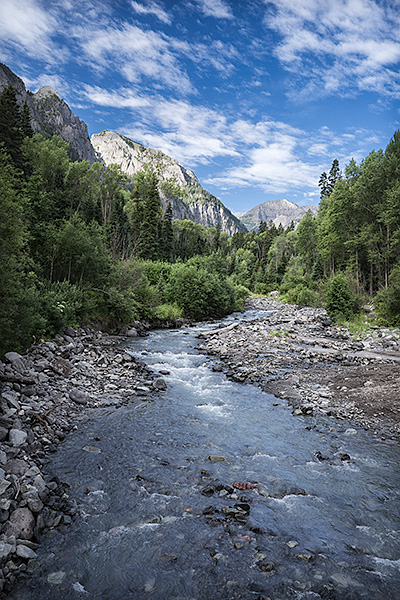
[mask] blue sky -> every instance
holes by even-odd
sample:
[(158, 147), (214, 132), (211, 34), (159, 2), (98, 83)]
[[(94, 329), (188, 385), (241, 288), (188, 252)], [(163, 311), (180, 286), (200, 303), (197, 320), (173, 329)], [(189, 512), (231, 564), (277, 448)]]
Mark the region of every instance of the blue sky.
[(319, 203), (318, 179), (322, 171), (328, 171), (335, 157), (343, 168), (353, 156), (358, 162), (372, 150), (385, 147), (396, 129), (400, 129), (400, 0), (94, 0), (0, 0), (0, 61), (8, 65), (33, 92), (43, 85), (54, 86), (76, 114), (88, 124), (90, 134), (106, 129), (117, 131), (145, 145), (158, 148), (194, 171), (203, 185), (233, 211), (245, 211), (266, 200), (287, 199), (302, 205)]

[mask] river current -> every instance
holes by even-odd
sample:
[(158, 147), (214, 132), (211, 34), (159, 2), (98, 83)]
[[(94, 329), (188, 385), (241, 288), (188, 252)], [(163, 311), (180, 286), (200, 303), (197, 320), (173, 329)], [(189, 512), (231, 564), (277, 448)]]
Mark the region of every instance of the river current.
[[(157, 373), (164, 371), (168, 389), (153, 401), (139, 400), (120, 408), (93, 411), (52, 455), (47, 470), (69, 484), (69, 495), (78, 502), (79, 514), (65, 531), (54, 531), (43, 538), (38, 554), (39, 565), (9, 596), (15, 600), (89, 599), (102, 600), (204, 600), (259, 599), (396, 600), (400, 598), (400, 489), (399, 448), (345, 422), (319, 416), (294, 417), (287, 403), (252, 386), (229, 381), (222, 373), (212, 371), (212, 360), (196, 351), (197, 335), (216, 326), (203, 324), (192, 328), (152, 332), (149, 337), (132, 340), (127, 350), (147, 363)], [(226, 318), (224, 325), (236, 318), (252, 319), (260, 316), (256, 311)]]

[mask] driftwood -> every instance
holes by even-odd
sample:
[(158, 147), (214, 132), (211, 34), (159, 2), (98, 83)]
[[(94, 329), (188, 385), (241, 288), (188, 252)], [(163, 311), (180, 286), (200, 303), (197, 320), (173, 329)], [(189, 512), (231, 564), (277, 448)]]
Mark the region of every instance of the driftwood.
[(24, 385), (34, 385), (38, 382), (33, 379), (20, 376), (16, 376), (8, 375), (0, 373), (0, 381), (8, 382), (12, 383), (16, 383)]
[(228, 326), (222, 328), (218, 328), (211, 330), (207, 332), (203, 332), (196, 337), (203, 338), (208, 337), (210, 336), (219, 334), (224, 333), (235, 328), (239, 325), (239, 322), (234, 322), (236, 323), (233, 323)]

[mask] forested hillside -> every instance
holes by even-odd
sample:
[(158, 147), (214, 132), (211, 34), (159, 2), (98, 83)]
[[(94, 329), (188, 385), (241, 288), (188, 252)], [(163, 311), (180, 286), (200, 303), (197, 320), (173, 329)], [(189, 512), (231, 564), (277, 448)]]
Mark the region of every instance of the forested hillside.
[(262, 222), (257, 231), (236, 233), (230, 238), (218, 228), (206, 228), (186, 219), (172, 221), (171, 205), (164, 210), (160, 201), (160, 183), (155, 172), (148, 168), (129, 179), (117, 166), (71, 160), (68, 155), (68, 144), (58, 137), (48, 138), (32, 133), (27, 105), (19, 109), (14, 88), (10, 86), (0, 94), (0, 255), (1, 305), (0, 328), (0, 353), (24, 348), (39, 337), (53, 335), (67, 326), (90, 322), (114, 329), (138, 319), (148, 319), (155, 323), (174, 322), (182, 316), (194, 319), (220, 316), (241, 308), (248, 292), (266, 293), (277, 288), (286, 300), (305, 305), (325, 305), (334, 318), (350, 318), (370, 297), (375, 296), (380, 318), (392, 324), (400, 322), (400, 135), (397, 131), (385, 151), (372, 152), (359, 166), (353, 160), (341, 174), (336, 160), (330, 172), (321, 176), (321, 205), (316, 218), (309, 212), (296, 228), (292, 225), (286, 229)]

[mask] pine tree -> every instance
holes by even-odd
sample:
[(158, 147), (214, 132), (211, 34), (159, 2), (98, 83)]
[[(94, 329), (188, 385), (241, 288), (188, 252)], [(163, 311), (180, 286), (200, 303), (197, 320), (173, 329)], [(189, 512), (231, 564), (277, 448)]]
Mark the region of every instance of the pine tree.
[(31, 124), (31, 113), (26, 101), (25, 101), (22, 107), (20, 115), (20, 126), (23, 137), (32, 137), (34, 133)]
[(173, 216), (172, 207), (170, 203), (168, 203), (163, 222), (163, 236), (162, 234), (163, 242), (163, 254), (166, 261), (171, 261), (173, 257), (173, 249), (174, 237), (172, 224)]
[(141, 225), (141, 234), (138, 243), (138, 253), (141, 258), (156, 260), (159, 258), (159, 250), (160, 248), (158, 230), (161, 213), (161, 203), (158, 188), (158, 182), (156, 174), (151, 172), (150, 177), (149, 188), (145, 200), (143, 208), (143, 221)]
[(15, 167), (22, 169), (24, 165), (24, 161), (21, 147), (23, 139), (23, 134), (21, 128), (21, 117), (19, 108), (17, 102), (15, 89), (10, 85), (1, 92), (0, 97), (0, 143), (2, 142), (6, 151), (9, 155)]

